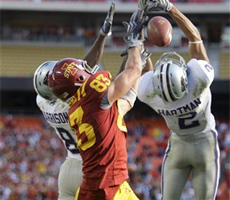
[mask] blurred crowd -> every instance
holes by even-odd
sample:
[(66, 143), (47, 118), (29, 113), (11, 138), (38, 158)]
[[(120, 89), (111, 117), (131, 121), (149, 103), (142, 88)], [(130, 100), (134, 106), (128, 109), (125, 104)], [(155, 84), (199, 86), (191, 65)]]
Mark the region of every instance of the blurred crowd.
[(57, 191), (57, 175), (66, 153), (63, 147), (63, 145), (55, 134), (54, 134), (52, 129), (39, 127), (33, 127), (28, 124), (30, 123), (18, 124), (18, 120), (11, 116), (9, 116), (2, 121), (0, 131), (0, 198), (2, 200), (46, 200), (57, 199), (58, 194)]
[[(52, 200), (57, 199), (57, 178), (59, 169), (66, 155), (63, 145), (57, 136), (45, 121), (42, 116), (37, 118), (36, 125), (31, 124), (31, 119), (21, 117), (16, 119), (15, 116), (8, 116), (0, 119), (0, 200)], [(128, 164), (130, 175), (130, 183), (132, 187), (141, 200), (160, 200), (160, 174), (163, 157), (169, 135), (169, 131), (165, 125), (165, 123), (161, 118), (154, 116), (146, 118), (137, 114), (130, 113), (126, 118), (128, 130), (127, 140), (128, 154)], [(229, 161), (230, 137), (230, 124), (225, 120), (219, 120), (217, 123), (221, 153), (221, 173), (220, 184), (216, 200), (229, 200), (230, 182), (230, 165)], [(191, 181), (189, 181), (184, 190), (181, 200), (192, 200), (194, 195)]]
[[(92, 45), (97, 35), (97, 31), (95, 27), (70, 26), (66, 25), (67, 26), (54, 26), (56, 25), (50, 26), (46, 25), (40, 26), (7, 26), (9, 25), (3, 27), (0, 31), (0, 35), (1, 41), (26, 42), (37, 42), (44, 43), (48, 42), (55, 43), (74, 43), (79, 45), (88, 46)], [(206, 43), (220, 43), (224, 47), (230, 47), (230, 41), (229, 36), (230, 26), (225, 26), (221, 32), (216, 29), (209, 30), (209, 36), (207, 36), (207, 32), (203, 30), (202, 35), (203, 41)], [(124, 31), (123, 27), (118, 26), (106, 43), (106, 46), (119, 47), (124, 45), (123, 39)], [(173, 27), (174, 36), (171, 46), (178, 46), (178, 47), (186, 45), (187, 47), (187, 40), (182, 32), (177, 27)], [(147, 39), (146, 43), (147, 47), (150, 44)]]
[(95, 38), (95, 33), (96, 35), (95, 29), (91, 28), (76, 27), (70, 26), (34, 26), (30, 27), (16, 26), (4, 26), (4, 27), (1, 32), (0, 30), (1, 39), (4, 41), (31, 41), (48, 42), (46, 41), (53, 42), (76, 42), (80, 41), (80, 42), (84, 41), (86, 45), (87, 44), (91, 45), (91, 44)]

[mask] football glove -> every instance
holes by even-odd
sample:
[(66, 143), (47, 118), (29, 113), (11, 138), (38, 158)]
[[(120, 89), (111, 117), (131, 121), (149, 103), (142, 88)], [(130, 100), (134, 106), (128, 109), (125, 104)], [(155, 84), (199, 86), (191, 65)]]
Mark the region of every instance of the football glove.
[(173, 4), (168, 1), (170, 0), (139, 0), (138, 3), (138, 7), (143, 10), (146, 12), (144, 13), (150, 14), (148, 13), (153, 13), (157, 11), (161, 11), (168, 12), (171, 10)]
[(126, 34), (123, 38), (126, 43), (128, 48), (136, 47), (140, 48), (140, 47), (143, 43), (144, 39), (142, 36), (142, 31), (143, 27), (147, 22), (148, 17), (144, 16), (144, 11), (140, 9), (136, 9), (138, 10), (135, 10), (130, 19), (129, 23), (124, 21), (123, 24), (125, 26), (127, 34), (126, 32)]
[(143, 49), (141, 52), (142, 67), (142, 69), (145, 67), (147, 59), (151, 57), (151, 55), (153, 54), (149, 53), (147, 49)]
[[(152, 54), (148, 52), (148, 50), (143, 48), (142, 50), (141, 48), (141, 54), (140, 52), (142, 64), (142, 69), (145, 67), (147, 59), (151, 57)], [(120, 55), (121, 57), (122, 55), (122, 57), (127, 55), (128, 54), (127, 50), (128, 52), (128, 49), (125, 49)]]
[(112, 28), (113, 18), (115, 11), (115, 4), (113, 3), (111, 3), (111, 5), (106, 17), (104, 21), (104, 23), (100, 30), (100, 34), (104, 36), (110, 36), (112, 33)]

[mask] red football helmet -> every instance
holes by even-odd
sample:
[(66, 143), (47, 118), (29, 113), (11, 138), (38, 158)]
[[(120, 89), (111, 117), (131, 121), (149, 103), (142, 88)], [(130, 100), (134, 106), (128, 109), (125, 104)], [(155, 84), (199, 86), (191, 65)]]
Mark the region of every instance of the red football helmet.
[(99, 66), (96, 65), (92, 70), (89, 65), (88, 66), (86, 61), (72, 58), (65, 58), (56, 63), (52, 70), (50, 71), (49, 76), (48, 84), (54, 94), (59, 98), (64, 101), (65, 101), (74, 95), (77, 90), (83, 83), (83, 82), (96, 72), (99, 71)]

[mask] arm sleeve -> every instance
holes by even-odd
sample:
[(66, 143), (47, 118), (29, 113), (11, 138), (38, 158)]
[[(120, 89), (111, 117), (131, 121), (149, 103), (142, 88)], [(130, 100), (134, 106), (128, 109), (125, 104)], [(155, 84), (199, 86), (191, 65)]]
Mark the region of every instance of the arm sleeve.
[(214, 70), (212, 66), (207, 62), (203, 60), (199, 60), (193, 59), (188, 62), (188, 65), (191, 71), (192, 69), (193, 71), (199, 79), (202, 79), (208, 88), (210, 86), (214, 79)]
[(143, 102), (146, 103), (147, 101), (147, 96), (154, 93), (153, 83), (152, 79), (153, 75), (153, 71), (150, 71), (141, 76), (140, 81), (139, 79), (138, 94), (138, 99)]

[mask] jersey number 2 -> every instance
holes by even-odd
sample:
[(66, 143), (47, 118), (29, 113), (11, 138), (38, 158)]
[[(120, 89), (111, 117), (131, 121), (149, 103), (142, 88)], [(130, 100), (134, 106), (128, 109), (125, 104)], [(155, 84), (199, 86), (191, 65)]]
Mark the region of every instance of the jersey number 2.
[[(192, 112), (184, 115), (180, 115), (180, 118), (178, 118), (179, 125), (180, 129), (187, 129), (199, 126), (200, 124), (198, 120), (196, 120), (192, 121), (191, 120), (194, 118), (195, 118), (196, 114), (196, 112)], [(188, 123), (186, 123), (189, 121), (191, 121), (192, 122)]]

